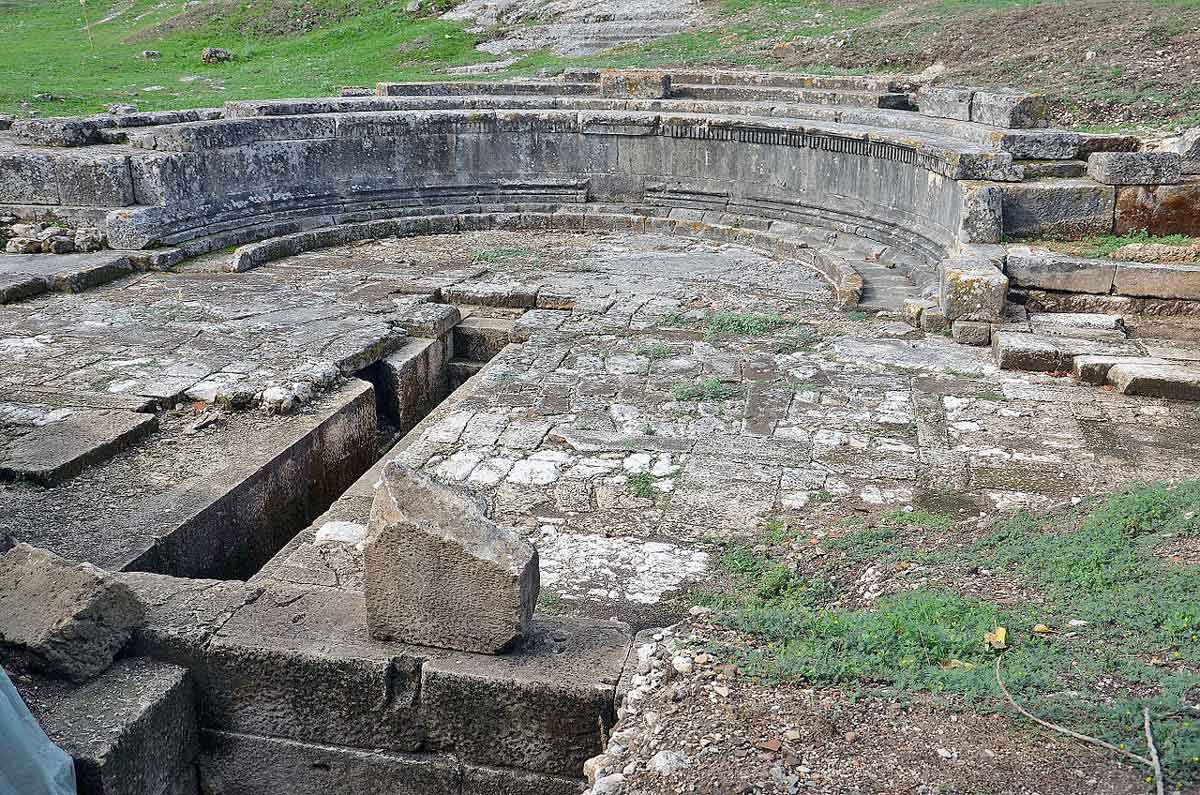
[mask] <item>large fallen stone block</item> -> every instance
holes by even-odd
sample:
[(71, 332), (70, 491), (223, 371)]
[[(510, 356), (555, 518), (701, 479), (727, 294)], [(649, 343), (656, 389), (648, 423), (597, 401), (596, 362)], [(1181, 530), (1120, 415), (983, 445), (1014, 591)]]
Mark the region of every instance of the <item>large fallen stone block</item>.
[(930, 86), (922, 90), (918, 97), (919, 108), (921, 113), (928, 116), (966, 121), (971, 121), (971, 101), (976, 89), (938, 86)]
[(143, 615), (143, 606), (128, 587), (90, 564), (73, 564), (51, 553), (19, 543), (0, 558), (0, 651), (47, 673), (76, 681), (87, 680), (108, 668)]
[(1146, 185), (1173, 184), (1179, 182), (1181, 174), (1181, 159), (1178, 154), (1163, 152), (1098, 152), (1088, 156), (1088, 174), (1094, 180), (1103, 184), (1114, 185)]
[(1169, 299), (1200, 300), (1200, 265), (1165, 264), (1126, 262), (1116, 263), (1116, 271), (1114, 279), (1114, 292), (1120, 295)]
[(485, 503), (394, 461), (386, 467), (372, 509), (365, 554), (367, 616), (372, 636), (436, 647), (497, 654), (521, 637), (530, 624), (540, 585), (537, 552), (512, 530), (499, 527), (487, 517)]
[(1003, 195), (1003, 233), (1010, 238), (1029, 238), (1034, 237), (1071, 240), (1089, 236), (1111, 234), (1114, 223), (1115, 188), (1086, 179), (1061, 179), (1000, 185)]

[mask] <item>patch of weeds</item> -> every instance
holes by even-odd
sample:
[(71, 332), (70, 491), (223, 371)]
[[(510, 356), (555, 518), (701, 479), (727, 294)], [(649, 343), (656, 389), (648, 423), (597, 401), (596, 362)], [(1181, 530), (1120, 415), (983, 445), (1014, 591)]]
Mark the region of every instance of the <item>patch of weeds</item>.
[(798, 538), (803, 533), (800, 528), (791, 526), (783, 519), (778, 517), (766, 520), (762, 524), (762, 529), (766, 532), (764, 537), (768, 544), (777, 545), (790, 542)]
[(739, 395), (742, 391), (739, 387), (723, 383), (720, 379), (713, 377), (694, 384), (677, 384), (672, 389), (672, 396), (674, 400), (679, 402), (690, 401), (718, 401), (730, 399)]
[(642, 431), (644, 435), (653, 436), (657, 434), (657, 429), (653, 424), (647, 423), (643, 425)]
[(848, 320), (858, 322), (865, 321), (868, 317), (867, 313), (859, 310), (853, 310), (845, 313)]
[(1149, 243), (1176, 246), (1188, 246), (1193, 242), (1193, 238), (1180, 234), (1161, 236), (1151, 235), (1145, 228), (1125, 235), (1110, 235), (1089, 239), (1090, 251), (1089, 256), (1107, 258), (1123, 246), (1131, 244), (1145, 244)]
[(544, 613), (557, 614), (564, 612), (565, 608), (564, 600), (556, 593), (544, 587), (539, 593), (537, 605), (539, 611)]
[(674, 310), (663, 315), (657, 326), (662, 327), (684, 327), (692, 325), (694, 321), (686, 316), (681, 310)]
[(525, 248), (515, 247), (513, 248), (479, 249), (472, 249), (471, 253), (472, 261), (488, 263), (494, 263), (511, 259), (536, 257), (535, 251)]
[(975, 395), (976, 399), (985, 401), (998, 402), (1006, 401), (1007, 399), (1003, 394), (993, 391), (988, 390), (983, 392), (978, 393)]
[(790, 321), (786, 320), (777, 314), (756, 312), (743, 313), (720, 311), (709, 315), (705, 335), (708, 340), (727, 335), (744, 336), (764, 336), (779, 328), (789, 325)]
[(933, 513), (919, 509), (908, 511), (898, 509), (885, 514), (882, 518), (883, 525), (895, 528), (914, 526), (937, 530), (948, 530), (953, 524), (954, 518), (948, 514)]
[(631, 493), (638, 497), (648, 499), (653, 499), (657, 493), (655, 486), (655, 478), (650, 472), (642, 472), (631, 475), (628, 479), (628, 486)]
[(832, 493), (823, 489), (812, 492), (809, 499), (809, 504), (818, 504), (828, 502), (833, 500), (834, 496)]
[(757, 553), (745, 545), (735, 544), (727, 547), (718, 562), (721, 569), (730, 574), (734, 581), (734, 591), (728, 594), (701, 594), (700, 601), (719, 608), (734, 605), (746, 605), (756, 610), (775, 605), (788, 605), (795, 609), (810, 610), (817, 609), (831, 601), (836, 594), (834, 586), (823, 578), (799, 576), (785, 565)]
[(888, 527), (866, 528), (846, 534), (836, 538), (827, 539), (824, 543), (826, 547), (843, 552), (848, 560), (855, 561), (871, 560), (894, 556), (899, 550), (895, 529)]
[(638, 347), (635, 352), (638, 355), (647, 357), (652, 361), (662, 360), (671, 358), (672, 354), (671, 348), (666, 344), (660, 341), (656, 341), (648, 345), (643, 345)]

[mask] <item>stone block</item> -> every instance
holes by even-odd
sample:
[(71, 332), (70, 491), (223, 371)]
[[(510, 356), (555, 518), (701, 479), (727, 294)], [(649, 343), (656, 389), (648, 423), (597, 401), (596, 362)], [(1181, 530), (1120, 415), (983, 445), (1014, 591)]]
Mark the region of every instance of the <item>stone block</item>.
[(0, 451), (0, 479), (25, 479), (44, 485), (55, 485), (75, 476), (87, 468), (110, 458), (156, 430), (158, 426), (157, 415), (119, 410), (81, 410), (72, 411), (54, 421), (18, 430)]
[(119, 207), (134, 204), (135, 197), (128, 157), (123, 155), (73, 155), (60, 156), (55, 163), (61, 204), (71, 206)]
[(185, 669), (158, 661), (138, 658), (123, 660), (86, 685), (68, 689), (31, 683), (23, 694), (49, 737), (74, 758), (79, 795), (174, 795), (178, 779), (195, 781), (187, 776), (199, 749), (193, 680)]
[(992, 321), (999, 319), (1003, 311), (1008, 289), (1009, 280), (997, 267), (980, 263), (976, 258), (951, 258), (942, 262), (941, 268), (939, 304), (947, 321), (967, 320)]
[(143, 606), (130, 589), (101, 570), (88, 564), (73, 564), (51, 553), (19, 543), (0, 558), (0, 649), (16, 658), (52, 675), (76, 681), (87, 680), (108, 668), (143, 615)]
[(1181, 159), (1178, 154), (1162, 152), (1097, 152), (1088, 157), (1088, 175), (1095, 181), (1109, 185), (1150, 185), (1173, 184), (1179, 182), (1181, 174)]
[(999, 187), (985, 183), (964, 182), (963, 205), (959, 224), (959, 240), (968, 243), (999, 243), (1003, 233), (1003, 192)]
[(966, 121), (971, 121), (971, 102), (976, 89), (936, 86), (928, 86), (918, 94), (918, 104), (921, 113), (928, 116)]
[(1065, 179), (1000, 185), (1003, 195), (1003, 234), (1010, 238), (1029, 238), (1033, 237), (1075, 240), (1089, 236), (1110, 234), (1114, 226), (1115, 188), (1086, 179)]
[(380, 402), (402, 431), (410, 429), (442, 401), (451, 389), (446, 367), (453, 355), (453, 348), (448, 340), (415, 338), (407, 341), (403, 347), (380, 360), (381, 378), (377, 388)]
[(461, 314), (457, 307), (452, 305), (427, 302), (414, 302), (398, 308), (394, 318), (401, 326), (408, 336), (435, 339), (442, 337), (461, 321)]
[(956, 320), (951, 325), (951, 334), (953, 339), (960, 344), (975, 346), (986, 346), (990, 343), (992, 327), (991, 323), (978, 321), (962, 320)]
[(1200, 367), (1177, 365), (1143, 364), (1117, 364), (1110, 368), (1106, 380), (1122, 394), (1179, 400), (1200, 401)]
[(511, 318), (471, 317), (467, 318), (454, 328), (454, 357), (483, 362), (488, 361), (513, 340), (515, 321)]
[(1200, 300), (1200, 265), (1191, 266), (1187, 265), (1125, 262), (1116, 263), (1113, 291), (1119, 295), (1168, 299)]
[(1012, 284), (1020, 287), (1084, 293), (1107, 294), (1112, 288), (1117, 266), (1113, 261), (1072, 257), (1054, 253), (1048, 250), (1014, 245), (1008, 247), (1006, 262), (1006, 272)]
[(1004, 90), (979, 89), (974, 92), (971, 101), (971, 121), (997, 127), (1015, 129), (1041, 128), (1048, 127), (1050, 114), (1048, 102), (1044, 96), (1020, 91)]
[(40, 152), (23, 151), (19, 148), (0, 148), (0, 203), (23, 204), (58, 205), (60, 201), (54, 157)]
[(903, 303), (903, 312), (905, 320), (909, 325), (915, 328), (921, 328), (921, 317), (923, 313), (932, 309), (939, 309), (937, 303), (930, 300), (910, 298), (906, 298)]
[(921, 312), (919, 321), (921, 330), (930, 333), (941, 333), (949, 328), (949, 323), (941, 307), (936, 304), (925, 309)]
[(1084, 382), (1095, 385), (1102, 385), (1106, 383), (1109, 371), (1116, 365), (1168, 365), (1167, 361), (1151, 357), (1139, 357), (1104, 355), (1081, 355), (1075, 357), (1072, 365), (1075, 377)]
[(1142, 230), (1160, 236), (1179, 234), (1200, 237), (1200, 177), (1169, 185), (1119, 187), (1116, 193), (1115, 234), (1123, 235)]
[(669, 73), (646, 70), (601, 70), (599, 80), (599, 88), (601, 97), (616, 98), (664, 99), (671, 95), (671, 77)]
[(499, 527), (486, 516), (486, 504), (471, 495), (453, 489), (397, 462), (387, 465), (373, 504), (365, 553), (367, 617), (372, 636), (422, 645), (485, 653), (499, 653), (516, 642), (529, 627), (540, 586), (537, 552), (511, 529)]

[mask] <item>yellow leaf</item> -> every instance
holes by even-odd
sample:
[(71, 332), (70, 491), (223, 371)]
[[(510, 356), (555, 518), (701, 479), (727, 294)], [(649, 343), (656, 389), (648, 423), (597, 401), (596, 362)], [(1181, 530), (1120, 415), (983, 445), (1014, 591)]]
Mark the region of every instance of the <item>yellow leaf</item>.
[(1006, 629), (1001, 626), (997, 626), (991, 631), (985, 634), (985, 642), (988, 647), (994, 650), (1002, 650), (1007, 648), (1006, 641)]
[(1037, 634), (1047, 634), (1051, 632), (1050, 628), (1047, 625), (1039, 623), (1032, 627), (1032, 631)]
[(952, 658), (941, 664), (942, 670), (950, 670), (959, 668), (969, 670), (975, 667), (975, 663), (965, 662), (956, 658)]

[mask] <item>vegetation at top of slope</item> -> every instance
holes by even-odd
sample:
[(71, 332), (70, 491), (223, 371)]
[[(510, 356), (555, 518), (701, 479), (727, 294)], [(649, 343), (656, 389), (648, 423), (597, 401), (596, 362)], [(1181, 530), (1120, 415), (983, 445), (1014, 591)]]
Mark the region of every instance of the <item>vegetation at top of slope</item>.
[[(1006, 710), (992, 669), (997, 651), (984, 640), (996, 626), (1008, 630), (1003, 663), (1005, 683), (1018, 701), (1041, 717), (1143, 754), (1142, 707), (1150, 708), (1156, 738), (1170, 781), (1177, 786), (1200, 780), (1200, 564), (1163, 554), (1166, 546), (1200, 539), (1200, 480), (1171, 485), (1159, 483), (1129, 488), (1089, 508), (1042, 517), (1019, 513), (997, 526), (992, 533), (963, 549), (906, 549), (898, 537), (899, 525), (858, 529), (826, 547), (843, 550), (854, 564), (888, 567), (898, 561), (921, 561), (923, 584), (883, 595), (869, 609), (838, 607), (839, 587), (819, 571), (801, 571), (765, 553), (737, 546), (727, 549), (722, 561), (736, 587), (702, 597), (724, 623), (750, 639), (744, 648), (731, 650), (745, 670), (766, 680), (938, 694), (983, 711)], [(957, 574), (985, 569), (1039, 595), (1032, 599), (993, 599), (955, 587)], [(913, 518), (927, 527), (943, 524), (937, 514)]]

